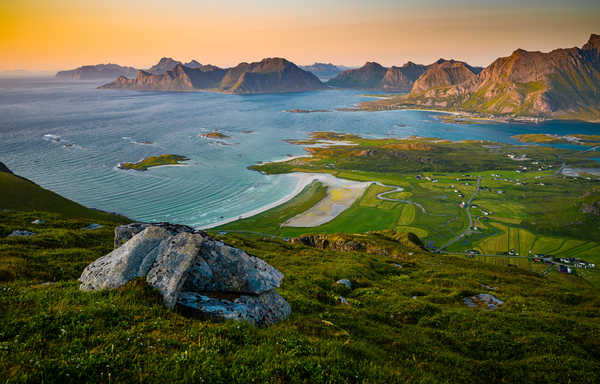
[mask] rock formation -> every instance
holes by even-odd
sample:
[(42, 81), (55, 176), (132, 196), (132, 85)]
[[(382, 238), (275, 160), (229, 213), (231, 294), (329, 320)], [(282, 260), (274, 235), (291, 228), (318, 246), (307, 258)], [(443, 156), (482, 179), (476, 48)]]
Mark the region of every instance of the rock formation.
[(208, 89), (217, 88), (226, 71), (215, 66), (204, 66), (195, 69), (187, 67), (181, 64), (177, 64), (174, 68), (163, 74), (154, 74), (140, 70), (135, 78), (131, 79), (122, 76), (113, 82), (102, 86), (101, 88), (114, 89), (156, 90), (171, 91), (191, 91), (199, 89)]
[(426, 71), (427, 67), (423, 65), (420, 65), (408, 62), (401, 67), (394, 66), (390, 68), (386, 68), (375, 62), (367, 62), (363, 67), (344, 71), (334, 78), (328, 81), (329, 85), (342, 88), (354, 88), (380, 90), (409, 92), (417, 79)]
[(408, 62), (401, 67), (392, 66), (386, 73), (382, 81), (382, 87), (384, 90), (409, 92), (417, 79), (427, 70), (427, 66), (411, 63), (413, 62)]
[(209, 65), (204, 65), (199, 68), (190, 68), (179, 63), (163, 74), (153, 74), (149, 72), (139, 71), (136, 78), (132, 79), (121, 77), (112, 83), (106, 84), (101, 88), (116, 89), (182, 91), (189, 91), (206, 89), (231, 93), (244, 94), (305, 91), (322, 89), (327, 88), (316, 76), (299, 68), (294, 64), (284, 59), (278, 58), (271, 58), (253, 63), (242, 63), (235, 67), (227, 70)]
[(510, 56), (499, 58), (476, 75), (470, 74), (464, 65), (461, 69), (457, 67), (451, 72), (432, 66), (415, 84), (410, 95), (400, 104), (439, 107), (450, 109), (492, 114), (539, 117), (572, 118), (581, 118), (589, 120), (600, 120), (600, 36), (592, 34), (588, 42), (581, 48), (557, 49), (547, 53), (539, 52), (531, 52), (520, 49), (515, 50)]
[(164, 57), (159, 60), (159, 62), (147, 70), (148, 73), (158, 75), (164, 74), (176, 67), (177, 65), (181, 65), (182, 63), (169, 57)]
[(411, 93), (416, 94), (442, 87), (446, 87), (465, 82), (474, 78), (477, 76), (475, 69), (461, 61), (439, 59), (438, 61), (430, 65), (424, 73), (415, 81), (411, 91)]
[(71, 70), (59, 71), (56, 75), (57, 78), (67, 80), (88, 80), (109, 79), (113, 79), (119, 76), (126, 76), (128, 77), (135, 76), (138, 70), (132, 67), (126, 67), (115, 64), (100, 64), (96, 65), (87, 65)]
[(80, 277), (80, 290), (114, 289), (136, 278), (143, 278), (161, 293), (166, 307), (176, 309), (182, 313), (203, 318), (218, 320), (234, 319), (248, 321), (258, 326), (267, 326), (286, 319), (292, 313), (289, 304), (275, 291), (284, 277), (282, 273), (262, 260), (212, 238), (205, 233), (185, 226), (166, 223), (154, 224), (135, 223), (118, 227), (115, 231), (115, 250), (87, 266)]

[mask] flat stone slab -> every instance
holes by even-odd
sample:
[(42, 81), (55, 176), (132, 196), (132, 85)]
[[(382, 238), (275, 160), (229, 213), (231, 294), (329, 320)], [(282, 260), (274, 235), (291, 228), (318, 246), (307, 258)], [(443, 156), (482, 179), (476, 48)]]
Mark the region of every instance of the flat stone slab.
[(23, 236), (27, 237), (36, 235), (36, 233), (30, 231), (24, 230), (14, 230), (14, 231), (10, 233), (7, 237), (12, 237)]
[(291, 313), (291, 307), (274, 289), (258, 295), (240, 295), (239, 297), (227, 299), (210, 297), (196, 292), (182, 292), (179, 296), (177, 303), (177, 309), (183, 313), (196, 317), (221, 321), (224, 320), (239, 320), (247, 321), (259, 327), (263, 327), (275, 324), (287, 318)]
[(504, 305), (504, 302), (498, 299), (494, 296), (490, 294), (485, 293), (469, 297), (465, 297), (463, 300), (464, 304), (470, 307), (475, 308), (481, 307), (485, 309), (491, 310), (495, 310)]

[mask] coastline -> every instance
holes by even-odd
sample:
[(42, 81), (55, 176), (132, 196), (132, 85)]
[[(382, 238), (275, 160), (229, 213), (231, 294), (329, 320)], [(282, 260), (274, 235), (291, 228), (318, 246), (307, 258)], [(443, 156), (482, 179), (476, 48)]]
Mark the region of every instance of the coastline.
[[(296, 173), (285, 174), (299, 178), (293, 191), (276, 201), (250, 211), (244, 213), (236, 217), (226, 219), (213, 223), (197, 227), (196, 229), (204, 230), (213, 228), (239, 220), (254, 216), (269, 210), (290, 201), (303, 191), (305, 187), (315, 180), (314, 174), (295, 172)], [(269, 177), (279, 177), (283, 175), (269, 175)], [(289, 159), (285, 159), (284, 161)]]

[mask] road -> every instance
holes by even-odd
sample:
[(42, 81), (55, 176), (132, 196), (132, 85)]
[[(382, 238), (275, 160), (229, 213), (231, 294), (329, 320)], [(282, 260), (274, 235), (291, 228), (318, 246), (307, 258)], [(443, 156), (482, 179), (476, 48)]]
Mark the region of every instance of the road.
[(469, 226), (462, 232), (450, 240), (445, 244), (436, 250), (439, 252), (446, 248), (457, 241), (462, 238), (472, 229), (473, 225), (473, 221), (472, 216), (470, 210), (472, 201), (478, 193), (480, 189), (481, 180), (481, 176), (478, 176), (477, 184), (476, 185), (476, 189), (469, 199), (466, 204), (466, 210), (469, 220)]
[(392, 194), (397, 192), (401, 192), (405, 189), (399, 186), (390, 185), (386, 185), (379, 182), (374, 182), (376, 185), (389, 188), (395, 188), (390, 191), (382, 192), (376, 195), (376, 198), (380, 200), (405, 203), (414, 205), (421, 209), (424, 214), (428, 214), (426, 210), (421, 204), (409, 200), (401, 199), (396, 199), (385, 197), (385, 195)]

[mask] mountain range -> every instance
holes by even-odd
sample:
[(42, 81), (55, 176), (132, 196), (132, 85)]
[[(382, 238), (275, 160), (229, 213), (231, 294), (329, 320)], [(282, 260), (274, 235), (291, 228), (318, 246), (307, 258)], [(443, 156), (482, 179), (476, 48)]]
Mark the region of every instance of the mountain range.
[(327, 82), (328, 85), (340, 88), (352, 88), (408, 92), (416, 80), (427, 70), (427, 66), (412, 63), (408, 62), (401, 67), (394, 66), (387, 68), (375, 62), (369, 62), (357, 69), (345, 70)]
[(136, 68), (118, 65), (109, 63), (109, 64), (88, 65), (82, 66), (72, 70), (68, 70), (60, 71), (56, 74), (56, 78), (64, 80), (90, 80), (109, 79), (113, 79), (119, 76), (135, 76), (138, 70)]
[[(259, 62), (249, 63), (242, 63), (232, 68), (224, 69), (215, 66), (205, 65), (194, 68), (178, 63), (171, 69), (161, 74), (154, 74), (150, 72), (140, 70), (135, 78), (129, 78), (121, 76), (111, 83), (105, 84), (100, 88), (112, 89), (157, 90), (180, 91), (209, 90), (220, 91), (229, 93), (244, 94), (305, 91), (323, 89), (327, 87), (313, 74), (303, 70), (294, 64), (282, 58), (267, 58)], [(161, 70), (171, 64), (168, 59), (162, 59), (160, 64), (164, 64), (157, 70)]]
[[(360, 68), (352, 69), (321, 63), (300, 67), (282, 58), (269, 58), (255, 63), (242, 63), (234, 67), (225, 69), (210, 65), (203, 65), (195, 60), (185, 63), (165, 57), (146, 71), (110, 64), (81, 67), (71, 71), (62, 71), (57, 74), (58, 78), (81, 79), (118, 78), (100, 88), (119, 89), (184, 91), (209, 90), (242, 94), (320, 90), (329, 86), (337, 88), (353, 88), (408, 93), (362, 104), (365, 109), (433, 108), (482, 114), (592, 120), (600, 120), (600, 35), (592, 34), (588, 42), (580, 48), (556, 49), (550, 52), (534, 52), (517, 49), (510, 56), (498, 58), (486, 68), (474, 67), (462, 61), (441, 59), (427, 66), (408, 62), (400, 67), (385, 67), (375, 62), (368, 62)], [(318, 79), (332, 77), (324, 84)]]
[(415, 107), (421, 107), (470, 112), (481, 114), (591, 120), (600, 120), (600, 35), (592, 34), (588, 42), (580, 48), (556, 49), (548, 53), (518, 49), (509, 56), (499, 58), (479, 72), (465, 63), (455, 61), (441, 60), (431, 65), (425, 73), (415, 81), (410, 94), (365, 104), (368, 109), (381, 109)]

